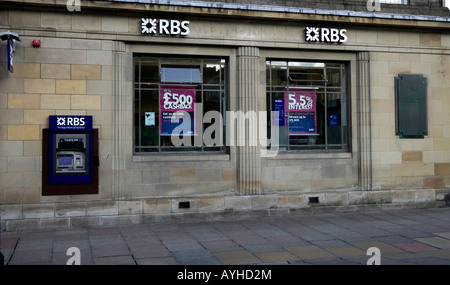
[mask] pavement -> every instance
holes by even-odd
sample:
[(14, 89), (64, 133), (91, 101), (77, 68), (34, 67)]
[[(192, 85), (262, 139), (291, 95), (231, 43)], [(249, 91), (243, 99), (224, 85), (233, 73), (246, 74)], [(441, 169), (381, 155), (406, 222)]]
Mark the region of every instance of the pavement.
[(285, 216), (279, 216), (213, 221), (192, 221), (127, 225), (108, 227), (98, 227), (12, 232), (2, 232), (0, 246), (6, 265), (62, 265), (79, 263), (85, 265), (223, 265), (231, 266), (248, 265), (362, 265), (378, 263), (382, 265), (450, 265), (450, 208), (430, 208), (405, 210), (343, 213), (298, 213)]

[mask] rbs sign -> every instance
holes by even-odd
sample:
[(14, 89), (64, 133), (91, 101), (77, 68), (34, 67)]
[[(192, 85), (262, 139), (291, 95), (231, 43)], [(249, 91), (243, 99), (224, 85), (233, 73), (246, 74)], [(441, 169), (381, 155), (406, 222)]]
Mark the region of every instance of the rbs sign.
[(70, 130), (92, 130), (92, 116), (67, 116), (51, 115), (53, 116), (49, 116), (49, 129), (52, 130), (63, 130), (65, 131)]
[(171, 20), (162, 19), (142, 18), (141, 21), (141, 33), (144, 34), (164, 35), (177, 36), (175, 35), (187, 36), (190, 32), (189, 21), (185, 21)]
[(306, 42), (312, 42), (335, 43), (343, 43), (347, 42), (347, 38), (348, 39), (346, 34), (347, 30), (345, 29), (326, 28), (310, 27), (306, 27), (305, 30), (305, 38)]

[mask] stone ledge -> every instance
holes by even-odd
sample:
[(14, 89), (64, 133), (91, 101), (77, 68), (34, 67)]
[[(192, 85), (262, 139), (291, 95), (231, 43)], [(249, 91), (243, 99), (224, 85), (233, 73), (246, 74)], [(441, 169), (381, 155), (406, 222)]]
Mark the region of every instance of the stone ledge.
[(225, 210), (218, 212), (192, 212), (180, 213), (146, 214), (118, 215), (87, 217), (73, 217), (51, 218), (25, 219), (16, 219), (1, 221), (1, 227), (2, 231), (40, 230), (49, 229), (58, 229), (81, 228), (101, 226), (118, 226), (148, 223), (188, 222), (203, 221), (216, 221), (238, 219), (244, 219), (293, 215), (354, 212), (387, 211), (426, 208), (432, 208), (445, 207), (446, 203), (442, 201), (433, 201), (431, 202), (399, 203), (379, 204), (368, 204), (337, 206), (314, 206), (294, 209), (286, 208), (262, 209), (258, 210), (242, 211)]
[(106, 200), (83, 202), (76, 201), (72, 202), (32, 204), (10, 204), (0, 206), (2, 229), (8, 231), (31, 229), (70, 228), (109, 225), (108, 226), (155, 222), (209, 221), (214, 220), (284, 215), (303, 213), (349, 212), (362, 211), (397, 210), (413, 208), (444, 207), (450, 205), (450, 188), (441, 189), (415, 189), (393, 190), (359, 191), (332, 191), (316, 193), (269, 193), (262, 195), (187, 197), (175, 197), (136, 199), (112, 201)]

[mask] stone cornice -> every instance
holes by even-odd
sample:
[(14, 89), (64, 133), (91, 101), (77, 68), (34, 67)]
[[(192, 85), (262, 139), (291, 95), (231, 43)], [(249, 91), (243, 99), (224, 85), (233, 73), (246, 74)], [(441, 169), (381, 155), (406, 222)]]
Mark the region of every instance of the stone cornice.
[(441, 30), (450, 30), (450, 17), (423, 15), (355, 11), (345, 10), (334, 10), (258, 5), (248, 5), (195, 1), (163, 0), (128, 0), (106, 1), (89, 1), (81, 0), (81, 12), (69, 12), (67, 8), (67, 0), (3, 0), (0, 4), (0, 9), (15, 9), (63, 12), (72, 13), (97, 13), (113, 15), (136, 15), (137, 17), (154, 13), (189, 16), (194, 17), (205, 17), (219, 19), (248, 19), (269, 21), (302, 22), (326, 22), (331, 23), (398, 28), (411, 28)]

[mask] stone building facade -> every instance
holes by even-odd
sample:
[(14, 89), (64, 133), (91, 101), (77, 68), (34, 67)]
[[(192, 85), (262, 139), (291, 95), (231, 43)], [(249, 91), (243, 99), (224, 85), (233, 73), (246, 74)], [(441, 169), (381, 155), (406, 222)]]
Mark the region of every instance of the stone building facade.
[[(184, 1), (138, 0), (94, 1), (39, 0), (20, 1), (9, 0), (0, 2), (0, 32), (12, 31), (20, 36), (13, 53), (13, 72), (8, 71), (6, 40), (0, 43), (0, 201), (2, 230), (8, 230), (124, 224), (157, 221), (191, 219), (216, 219), (255, 215), (278, 215), (300, 210), (347, 211), (445, 205), (450, 181), (450, 100), (448, 94), (450, 61), (450, 12), (438, 1), (411, 0), (406, 4), (380, 4), (381, 11), (369, 11), (368, 1), (264, 1)], [(49, 116), (92, 116), (94, 129), (98, 130), (98, 192), (91, 194), (75, 194), (70, 192), (54, 195), (44, 194), (44, 131), (49, 128)], [(170, 87), (187, 94), (194, 88), (191, 98), (197, 104), (192, 119), (201, 121), (192, 138), (205, 138), (212, 121), (205, 122), (206, 110), (221, 116), (213, 124), (215, 145), (174, 146), (173, 137), (163, 133), (172, 125), (161, 116), (165, 110), (163, 91)], [(404, 74), (421, 75), (426, 81), (426, 133), (421, 137), (401, 137), (397, 127), (396, 82)], [(291, 102), (308, 97), (315, 102), (309, 112), (291, 109)], [(225, 135), (216, 142), (221, 129)], [(240, 121), (239, 111), (247, 118)], [(268, 149), (265, 139), (272, 138)]]

